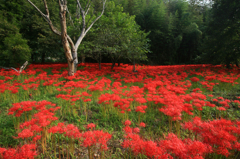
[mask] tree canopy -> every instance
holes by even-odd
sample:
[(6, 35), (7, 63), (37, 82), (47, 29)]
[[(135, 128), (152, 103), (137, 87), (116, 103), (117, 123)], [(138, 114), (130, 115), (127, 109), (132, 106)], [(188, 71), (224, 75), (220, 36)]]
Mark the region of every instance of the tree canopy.
[[(92, 58), (97, 62), (112, 62), (114, 66), (116, 62), (123, 62), (138, 63), (144, 61), (148, 64), (160, 65), (171, 64), (205, 63), (220, 64), (238, 64), (240, 57), (239, 51), (240, 29), (240, 3), (236, 0), (213, 0), (209, 1), (193, 0), (132, 0), (108, 0), (106, 4), (104, 14), (95, 23), (88, 31), (88, 34), (78, 42), (81, 32), (85, 26), (90, 26), (92, 21), (98, 17), (102, 10), (102, 0), (80, 0), (82, 6), (91, 6), (90, 10), (84, 10), (89, 13), (85, 15), (85, 25), (83, 25), (82, 12), (75, 0), (68, 0), (66, 14), (67, 32), (75, 44), (82, 43), (77, 51), (79, 58), (86, 58), (87, 62)], [(0, 0), (0, 60), (2, 65), (7, 66), (15, 66), (20, 65), (27, 60), (31, 62), (66, 62), (61, 38), (52, 32), (45, 20), (26, 0), (16, 0), (8, 1)], [(49, 13), (53, 25), (57, 28), (61, 28), (59, 13), (59, 9), (57, 1), (47, 1)], [(34, 4), (45, 14), (44, 1), (39, 1), (33, 0)]]

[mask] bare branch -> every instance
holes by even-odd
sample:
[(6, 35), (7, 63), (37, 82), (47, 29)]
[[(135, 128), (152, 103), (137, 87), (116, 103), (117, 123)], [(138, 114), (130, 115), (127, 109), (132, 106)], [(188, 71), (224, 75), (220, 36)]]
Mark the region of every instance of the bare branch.
[(91, 16), (88, 20), (86, 24), (87, 27), (89, 23), (93, 17), (95, 12), (95, 10), (94, 10), (92, 15)]
[(85, 26), (86, 28), (85, 21), (85, 13), (79, 1), (80, 0), (76, 0), (81, 12), (82, 18), (82, 23), (83, 21), (82, 26), (82, 31), (81, 35), (80, 36), (82, 35), (83, 32), (84, 34), (85, 30)]
[(56, 29), (53, 25), (49, 17), (49, 12), (47, 6), (46, 1), (44, 0), (45, 10), (46, 8), (47, 15), (43, 14), (38, 8), (39, 7), (35, 7), (37, 6), (35, 5), (29, 0), (27, 1), (39, 12), (48, 23), (51, 29), (55, 34), (60, 35), (61, 35), (61, 32)]
[[(88, 12), (91, 5), (91, 1), (90, 0), (88, 0), (88, 2), (85, 8), (84, 11), (86, 11), (85, 16), (87, 15)], [(87, 11), (86, 10), (87, 10)]]
[(103, 5), (103, 9), (101, 13), (91, 24), (87, 29), (85, 33), (86, 34), (91, 28), (96, 21), (103, 15), (105, 8), (106, 0), (104, 0)]
[[(103, 15), (105, 8), (106, 0), (103, 1), (103, 8), (101, 13), (90, 25), (87, 29), (86, 28), (85, 17), (86, 16), (85, 12), (82, 7), (79, 1), (80, 0), (76, 0), (81, 11), (83, 24), (82, 31), (75, 45), (76, 50), (77, 49), (81, 42), (84, 37), (91, 28), (96, 21)], [(88, 10), (90, 7), (90, 3), (88, 7), (89, 7)], [(85, 32), (85, 28), (87, 30)]]
[(41, 14), (47, 22), (49, 22), (49, 17), (48, 19), (47, 15), (43, 14), (38, 8), (39, 7), (37, 7), (29, 0), (27, 1)]
[(82, 14), (83, 15), (84, 15), (84, 11), (82, 7), (80, 2), (78, 1), (80, 0), (76, 0)]
[(27, 61), (21, 66), (19, 71), (16, 69), (12, 67), (8, 68), (9, 67), (4, 67), (0, 66), (1, 68), (6, 69), (12, 69), (19, 73), (19, 74), (24, 70), (28, 63), (28, 61)]
[(49, 12), (46, 0), (44, 0), (44, 4), (46, 12), (46, 16), (49, 20), (50, 16), (49, 18)]
[(70, 12), (69, 11), (67, 7), (67, 10), (66, 10), (68, 14), (73, 27), (75, 27), (72, 19), (71, 16)]
[(26, 61), (20, 68), (19, 73), (20, 73), (24, 70), (28, 63), (28, 61)]

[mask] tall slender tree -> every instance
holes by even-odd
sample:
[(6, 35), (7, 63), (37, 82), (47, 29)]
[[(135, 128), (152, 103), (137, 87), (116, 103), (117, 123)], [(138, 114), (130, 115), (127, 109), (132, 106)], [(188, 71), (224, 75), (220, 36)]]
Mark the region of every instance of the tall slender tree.
[[(71, 76), (77, 71), (78, 60), (78, 56), (77, 51), (80, 44), (87, 33), (92, 27), (97, 20), (103, 15), (105, 8), (106, 0), (102, 0), (102, 9), (99, 15), (95, 15), (95, 17), (94, 21), (91, 17), (93, 17), (94, 17), (95, 10), (96, 10), (98, 6), (92, 4), (97, 2), (93, 0), (87, 0), (85, 8), (79, 0), (76, 0), (77, 11), (78, 10), (80, 10), (80, 15), (76, 18), (79, 19), (81, 18), (81, 30), (76, 42), (74, 43), (71, 37), (68, 35), (67, 30), (67, 16), (66, 18), (67, 13), (69, 13), (67, 2), (67, 0), (58, 0), (59, 10), (60, 20), (61, 26), (61, 30), (57, 29), (54, 25), (52, 21), (51, 22), (50, 14), (46, 0), (43, 0), (44, 5), (46, 14), (43, 13), (31, 0), (27, 0), (43, 17), (46, 20), (50, 27), (53, 32), (58, 35), (61, 36), (63, 46), (66, 58), (67, 58), (68, 66), (68, 75)], [(93, 12), (92, 16), (87, 20), (89, 21), (86, 21), (86, 17), (87, 17), (90, 10)]]

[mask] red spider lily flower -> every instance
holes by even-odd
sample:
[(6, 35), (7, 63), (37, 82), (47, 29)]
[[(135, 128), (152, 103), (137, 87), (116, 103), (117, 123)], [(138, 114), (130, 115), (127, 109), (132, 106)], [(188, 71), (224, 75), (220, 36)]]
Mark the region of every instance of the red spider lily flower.
[(184, 129), (188, 129), (200, 135), (203, 143), (211, 145), (213, 147), (213, 151), (219, 154), (221, 154), (227, 157), (229, 156), (229, 150), (231, 150), (235, 147), (232, 146), (237, 142), (237, 138), (235, 135), (237, 128), (233, 122), (232, 121), (223, 119), (206, 122), (200, 121), (202, 120), (198, 117), (194, 117), (193, 122), (186, 122), (183, 126)]
[(82, 92), (82, 96), (91, 96), (93, 95), (86, 93), (88, 92)]
[(16, 139), (21, 138), (23, 139), (28, 138), (33, 136), (33, 132), (32, 131), (28, 129), (24, 129), (24, 130), (21, 131), (23, 132), (18, 133), (18, 137), (16, 137)]
[(11, 90), (11, 93), (14, 94), (18, 93), (18, 91), (17, 86), (15, 89)]
[(72, 138), (76, 138), (77, 139), (81, 138), (82, 135), (77, 127), (72, 124), (69, 124), (64, 128), (65, 136)]
[(140, 98), (136, 98), (135, 101), (141, 104), (148, 102), (143, 98), (141, 96)]
[(212, 99), (213, 102), (218, 102), (218, 100), (216, 99)]
[(141, 130), (137, 127), (133, 129), (134, 134), (135, 133), (139, 133), (140, 131)]
[(123, 114), (126, 112), (122, 110), (122, 111), (119, 112)]
[(86, 102), (90, 102), (92, 100), (90, 99), (86, 99), (82, 101)]
[(42, 130), (43, 129), (39, 126), (35, 124), (31, 126), (30, 129), (32, 132), (41, 132)]
[(184, 139), (183, 142), (185, 143), (188, 150), (187, 155), (192, 158), (197, 158), (201, 159), (199, 158), (203, 159), (203, 156), (204, 158), (206, 154), (211, 153), (212, 153), (212, 147), (210, 145), (202, 143), (203, 142), (197, 141), (193, 141), (190, 139)]
[(224, 111), (227, 110), (223, 107), (218, 107), (216, 108), (220, 111)]
[(141, 122), (139, 126), (141, 127), (145, 127), (147, 125), (143, 122)]
[(225, 100), (223, 99), (225, 98), (221, 97), (216, 98), (219, 100)]
[(186, 102), (183, 106), (182, 110), (190, 115), (194, 115), (193, 114), (191, 111), (193, 111), (193, 108), (191, 104), (187, 103)]
[(63, 128), (58, 126), (54, 126), (48, 129), (49, 134), (50, 133), (56, 133), (58, 132)]
[(202, 89), (198, 88), (196, 88), (191, 91), (195, 92), (200, 91)]
[(0, 146), (0, 157), (2, 155), (3, 157), (3, 153), (8, 150), (5, 148), (1, 148)]
[(40, 135), (36, 135), (33, 139), (32, 141), (35, 142), (41, 139), (43, 137)]
[(193, 77), (189, 79), (193, 82), (198, 82), (199, 80), (199, 78), (195, 77)]
[(208, 101), (206, 101), (206, 106), (213, 107), (217, 106), (216, 105), (211, 103)]
[(123, 85), (119, 82), (114, 82), (112, 85), (113, 88), (118, 88)]
[(175, 134), (171, 133), (169, 133), (165, 140), (160, 141), (159, 145), (169, 152), (173, 153), (176, 157), (185, 158), (187, 158), (187, 148), (183, 141), (178, 138), (177, 137)]
[(9, 115), (12, 114), (16, 113), (15, 116), (17, 117), (21, 116), (21, 115), (24, 111), (28, 111), (33, 110), (31, 109), (35, 106), (36, 102), (37, 101), (25, 101), (18, 103), (14, 103), (12, 108), (9, 109)]
[(210, 94), (210, 95), (207, 96), (212, 97), (214, 96)]
[(131, 121), (130, 120), (126, 120), (124, 124), (126, 126), (130, 126), (131, 125)]
[(132, 133), (132, 131), (133, 131), (131, 127), (127, 126), (126, 125), (123, 129), (125, 133)]
[(142, 106), (137, 106), (135, 111), (138, 112), (145, 113), (145, 109), (148, 107), (144, 105), (140, 105)]
[(94, 131), (88, 131), (84, 133), (83, 132), (82, 138), (83, 136), (83, 146), (86, 147), (91, 147), (92, 145), (96, 145), (98, 142), (101, 146), (100, 147), (101, 150), (106, 150), (108, 149), (107, 144), (107, 142), (110, 138), (111, 140), (112, 135), (106, 132), (106, 133), (101, 130), (102, 131), (96, 130)]
[(97, 126), (93, 123), (91, 123), (87, 125), (87, 129), (91, 129), (91, 130)]
[[(32, 144), (25, 144), (27, 145), (23, 145), (23, 146), (16, 149), (10, 148), (5, 150), (2, 154), (3, 158), (6, 159), (15, 159), (13, 158), (20, 159), (32, 159), (37, 156), (36, 147), (36, 145)], [(1, 156), (1, 152), (0, 154)]]

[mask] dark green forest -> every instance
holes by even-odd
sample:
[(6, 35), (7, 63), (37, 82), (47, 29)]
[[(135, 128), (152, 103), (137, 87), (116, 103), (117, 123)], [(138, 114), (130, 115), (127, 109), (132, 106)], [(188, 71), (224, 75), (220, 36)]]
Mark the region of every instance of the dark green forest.
[[(87, 33), (80, 45), (77, 51), (79, 63), (83, 61), (88, 62), (102, 62), (117, 63), (134, 63), (154, 65), (195, 64), (201, 63), (214, 64), (226, 64), (229, 68), (230, 64), (238, 65), (240, 58), (240, 4), (239, 0), (136, 0), (107, 0), (105, 10), (103, 14)], [(26, 61), (33, 63), (53, 63), (51, 62), (63, 63), (67, 62), (61, 40), (61, 36), (54, 34), (45, 20), (35, 8), (26, 0), (0, 0), (0, 66), (11, 67), (16, 67), (21, 65)], [(81, 14), (75, 0), (67, 0), (67, 32), (74, 42), (77, 40), (81, 32), (82, 24)], [(47, 0), (50, 18), (55, 27), (61, 30), (58, 0)], [(92, 0), (90, 9), (86, 17), (86, 23), (98, 16), (102, 8), (102, 0)], [(37, 0), (31, 1), (45, 14), (44, 2)], [(88, 5), (89, 0), (81, 0), (82, 6)]]

